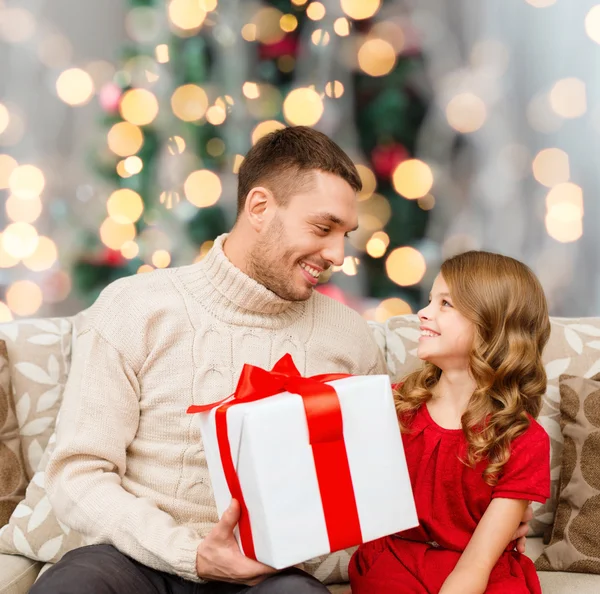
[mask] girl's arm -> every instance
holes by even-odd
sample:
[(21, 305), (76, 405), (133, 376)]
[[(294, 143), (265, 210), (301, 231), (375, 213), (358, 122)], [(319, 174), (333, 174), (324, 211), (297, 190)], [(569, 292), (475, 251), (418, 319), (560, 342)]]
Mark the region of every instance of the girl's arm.
[(491, 571), (511, 540), (523, 517), (528, 501), (519, 499), (495, 498), (489, 505), (455, 568), (445, 581), (439, 594), (481, 594), (485, 592)]

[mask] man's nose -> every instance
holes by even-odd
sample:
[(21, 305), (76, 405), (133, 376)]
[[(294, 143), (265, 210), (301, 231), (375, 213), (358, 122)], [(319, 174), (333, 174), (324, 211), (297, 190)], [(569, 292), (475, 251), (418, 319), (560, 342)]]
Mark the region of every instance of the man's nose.
[(339, 266), (343, 265), (345, 252), (344, 237), (342, 236), (339, 238), (331, 238), (329, 243), (326, 249), (322, 251), (322, 256), (325, 260), (329, 262), (334, 266)]

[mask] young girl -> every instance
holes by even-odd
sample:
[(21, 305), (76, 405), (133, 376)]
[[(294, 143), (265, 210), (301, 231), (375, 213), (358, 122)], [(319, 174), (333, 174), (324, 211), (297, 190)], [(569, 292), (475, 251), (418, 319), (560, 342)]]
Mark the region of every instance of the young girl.
[(533, 562), (516, 551), (512, 539), (530, 499), (543, 503), (549, 496), (549, 438), (536, 420), (547, 383), (541, 356), (550, 333), (547, 305), (541, 285), (529, 268), (514, 259), (485, 252), (467, 252), (445, 261), (431, 291), (429, 305), (418, 313), (422, 325), (417, 354), (425, 363), (423, 368), (408, 375), (396, 391), (397, 406), (411, 481), (420, 523), (419, 527), (360, 546), (349, 564), (352, 594), (402, 593), (419, 594), (472, 594), (476, 593), (513, 594), (542, 593)]

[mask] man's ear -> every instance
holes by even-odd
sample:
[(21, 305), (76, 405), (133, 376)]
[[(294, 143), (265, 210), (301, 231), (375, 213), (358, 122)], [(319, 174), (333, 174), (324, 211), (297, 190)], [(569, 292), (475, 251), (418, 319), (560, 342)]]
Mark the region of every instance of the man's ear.
[(275, 199), (272, 193), (267, 189), (263, 187), (256, 187), (251, 189), (246, 198), (244, 210), (247, 218), (251, 226), (257, 231), (263, 229), (270, 221), (274, 213), (275, 205)]

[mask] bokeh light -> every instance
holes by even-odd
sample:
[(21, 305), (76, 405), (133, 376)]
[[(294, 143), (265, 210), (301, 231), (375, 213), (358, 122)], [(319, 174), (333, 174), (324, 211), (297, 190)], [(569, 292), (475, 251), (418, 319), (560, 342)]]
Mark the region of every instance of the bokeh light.
[(143, 167), (143, 162), (140, 157), (136, 156), (129, 156), (124, 161), (124, 167), (125, 171), (131, 175), (135, 175), (142, 171)]
[(55, 242), (51, 239), (45, 236), (40, 236), (37, 247), (33, 254), (23, 259), (23, 262), (26, 267), (33, 271), (44, 271), (50, 269), (55, 264), (58, 259), (58, 251)]
[(209, 107), (206, 113), (206, 118), (209, 123), (215, 126), (221, 125), (225, 121), (226, 117), (226, 112), (224, 108), (219, 105), (214, 105)]
[(366, 245), (366, 250), (369, 255), (374, 258), (381, 258), (385, 254), (390, 242), (390, 238), (384, 231), (379, 231), (374, 233), (368, 241)]
[(2, 6), (2, 12), (0, 20), (0, 38), (7, 43), (22, 43), (32, 38), (36, 30), (36, 21), (34, 15), (27, 9), (15, 6)]
[(408, 159), (399, 164), (394, 171), (392, 175), (392, 182), (396, 192), (408, 199), (417, 199), (425, 196), (431, 189), (433, 185), (433, 174), (430, 167), (425, 163), (417, 159)]
[(171, 261), (171, 257), (170, 253), (166, 250), (158, 250), (153, 253), (152, 258), (152, 264), (157, 268), (166, 268), (170, 265)]
[(2, 235), (2, 243), (5, 251), (11, 256), (18, 259), (23, 259), (32, 255), (37, 248), (39, 241), (38, 233), (35, 227), (28, 223), (20, 222), (10, 224), (6, 227)]
[(0, 154), (0, 189), (5, 189), (9, 187), (9, 178), (13, 171), (17, 168), (18, 164), (16, 160), (9, 155), (5, 154)]
[(284, 14), (280, 19), (280, 28), (285, 32), (291, 32), (295, 30), (298, 26), (298, 21), (296, 17), (292, 14)]
[(587, 107), (586, 87), (584, 82), (576, 78), (568, 78), (557, 81), (550, 91), (549, 100), (552, 108), (556, 114), (564, 118), (570, 119), (579, 117), (586, 113)]
[(50, 304), (58, 303), (65, 300), (69, 295), (72, 289), (72, 280), (69, 274), (63, 270), (54, 270), (45, 275), (41, 283), (44, 302)]
[(9, 322), (13, 320), (12, 311), (11, 313), (10, 309), (4, 302), (0, 301), (0, 323), (2, 323)]
[(177, 88), (174, 92), (171, 98), (171, 104), (174, 114), (180, 119), (187, 122), (197, 121), (203, 117), (209, 105), (208, 97), (203, 88), (193, 84), (187, 84)]
[(159, 109), (158, 100), (154, 94), (146, 89), (132, 89), (125, 92), (121, 99), (119, 109), (122, 117), (127, 121), (137, 126), (142, 126), (150, 124), (157, 116)]
[(600, 5), (596, 5), (590, 9), (585, 18), (585, 29), (588, 36), (596, 43), (600, 44)]
[(220, 178), (214, 172), (207, 170), (199, 170), (191, 173), (186, 180), (184, 184), (184, 190), (187, 200), (194, 205), (201, 208), (214, 205), (220, 198), (222, 191), (222, 186)]
[(8, 287), (6, 294), (6, 301), (9, 308), (16, 314), (20, 316), (31, 316), (38, 311), (42, 304), (43, 298), (41, 289), (37, 284), (29, 280), (18, 280)]
[(536, 8), (545, 8), (551, 6), (555, 4), (557, 0), (526, 0), (527, 3)]
[(574, 219), (565, 221), (556, 218), (550, 213), (548, 213), (545, 218), (546, 229), (550, 237), (562, 243), (568, 243), (576, 241), (582, 237), (583, 233), (583, 226), (582, 219)]
[(344, 13), (353, 19), (357, 20), (371, 18), (379, 9), (381, 4), (381, 0), (341, 0), (341, 6)]
[(45, 178), (43, 172), (38, 168), (32, 165), (22, 165), (14, 168), (9, 177), (8, 184), (10, 191), (16, 196), (25, 200), (38, 198), (41, 194), (45, 186)]
[(259, 123), (255, 128), (252, 133), (251, 138), (253, 145), (265, 135), (275, 131), (287, 127), (282, 123), (275, 120), (270, 120)]
[(334, 25), (334, 30), (336, 34), (342, 37), (348, 36), (350, 33), (350, 24), (348, 20), (344, 17), (340, 17), (335, 20)]
[(2, 237), (4, 235), (0, 232), (0, 268), (10, 268), (16, 266), (20, 261), (20, 259), (13, 256), (6, 252), (4, 248)]
[(126, 242), (133, 241), (136, 235), (136, 230), (134, 224), (130, 223), (124, 224), (117, 223), (112, 217), (107, 217), (102, 224), (99, 231), (101, 241), (109, 248), (115, 250), (120, 250)]
[(385, 264), (387, 273), (390, 279), (395, 283), (401, 286), (411, 286), (419, 283), (422, 279), (426, 271), (426, 263), (422, 254), (417, 250), (411, 247), (401, 247), (393, 250), (387, 258)]
[(139, 151), (142, 146), (144, 141), (144, 137), (143, 133), (139, 127), (128, 122), (119, 122), (112, 126), (107, 135), (107, 142), (111, 151), (117, 155), (123, 157), (127, 157), (133, 155)]
[(206, 17), (206, 11), (199, 0), (171, 0), (168, 9), (169, 18), (172, 23), (181, 30), (188, 31), (194, 30), (201, 27)]
[(376, 309), (375, 316), (375, 320), (378, 322), (384, 323), (392, 317), (402, 315), (411, 314), (412, 310), (409, 304), (405, 301), (396, 297), (383, 300)]
[(374, 77), (383, 76), (389, 73), (394, 68), (396, 61), (396, 53), (393, 46), (388, 42), (379, 38), (367, 39), (361, 46), (358, 51), (358, 62), (361, 69), (367, 74)]
[[(280, 26), (281, 20), (284, 15), (281, 11), (273, 7), (262, 7), (256, 12), (251, 21), (252, 31), (254, 39), (268, 45), (277, 43), (285, 37), (286, 33)], [(246, 33), (250, 33), (249, 29)]]
[(534, 159), (532, 164), (533, 174), (536, 180), (540, 183), (548, 187), (552, 187), (558, 184), (569, 181), (570, 176), (569, 157), (565, 152), (557, 148), (542, 149)]
[(325, 87), (325, 92), (328, 97), (333, 98), (338, 98), (342, 96), (344, 92), (344, 86), (340, 81), (336, 80), (335, 81), (327, 83)]
[(134, 223), (140, 218), (144, 210), (144, 205), (141, 196), (136, 192), (130, 189), (122, 188), (112, 193), (107, 202), (107, 211), (109, 215), (116, 223), (123, 224)]
[(2, 134), (7, 128), (9, 124), (10, 119), (10, 115), (8, 109), (4, 104), (0, 103), (0, 134)]
[(292, 89), (285, 99), (283, 105), (283, 111), (286, 121), (293, 125), (314, 126), (320, 119), (324, 110), (324, 104), (319, 94), (311, 87)]
[(486, 118), (486, 108), (484, 102), (475, 94), (466, 92), (458, 94), (450, 100), (446, 108), (446, 116), (449, 124), (457, 131), (464, 134), (474, 132), (482, 127)]
[(222, 139), (216, 137), (210, 139), (207, 143), (206, 147), (207, 151), (211, 156), (216, 157), (223, 155), (226, 149), (226, 145)]
[(121, 246), (120, 251), (123, 257), (127, 259), (132, 259), (136, 257), (139, 253), (140, 249), (138, 244), (134, 241), (127, 241)]
[(362, 184), (362, 188), (359, 194), (359, 200), (365, 200), (371, 197), (377, 186), (377, 182), (376, 177), (373, 171), (368, 167), (362, 164), (356, 164), (356, 168), (359, 174)]
[(556, 184), (548, 193), (546, 199), (547, 212), (557, 219), (566, 220), (578, 219), (582, 218), (584, 209), (583, 194), (581, 187), (571, 182)]
[(57, 93), (60, 99), (69, 105), (74, 106), (86, 105), (94, 94), (94, 84), (91, 76), (84, 70), (77, 68), (72, 68), (64, 71), (60, 74), (56, 82), (56, 87)]
[(309, 5), (306, 10), (306, 15), (312, 20), (317, 21), (323, 19), (326, 13), (326, 9), (324, 5), (320, 2), (312, 1)]
[(11, 194), (6, 201), (5, 207), (8, 218), (14, 222), (18, 222), (33, 223), (38, 219), (42, 211), (42, 202), (40, 198), (36, 198), (25, 200), (19, 198)]
[(348, 276), (355, 276), (357, 273), (357, 267), (359, 262), (358, 258), (351, 256), (346, 256), (341, 267), (341, 271)]
[(314, 45), (319, 46), (325, 46), (329, 44), (330, 38), (330, 33), (323, 29), (316, 29), (311, 35), (311, 40)]

